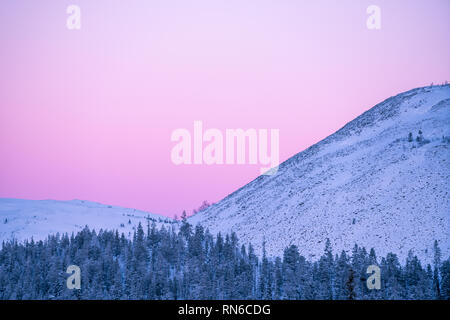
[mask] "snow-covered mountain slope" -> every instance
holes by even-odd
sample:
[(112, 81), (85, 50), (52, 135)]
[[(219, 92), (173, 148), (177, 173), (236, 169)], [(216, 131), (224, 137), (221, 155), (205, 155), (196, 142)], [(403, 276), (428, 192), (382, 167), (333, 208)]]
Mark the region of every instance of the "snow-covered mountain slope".
[(43, 200), (0, 199), (0, 243), (4, 240), (16, 239), (20, 241), (27, 239), (44, 240), (48, 235), (59, 233), (75, 233), (83, 229), (87, 225), (92, 229), (98, 231), (101, 229), (116, 230), (128, 237), (132, 235), (134, 230), (140, 222), (145, 229), (148, 218), (151, 224), (153, 220), (158, 227), (162, 225), (171, 226), (175, 221), (165, 217), (134, 209), (106, 205), (98, 203), (80, 200), (65, 201)]
[[(335, 252), (351, 250), (355, 243), (368, 249), (375, 248), (378, 255), (384, 255), (390, 251), (398, 254), (403, 260), (411, 248), (424, 261), (431, 261), (433, 241), (438, 240), (443, 254), (448, 258), (450, 251), (450, 85), (414, 89), (390, 98), (372, 108), (330, 136), (281, 164), (277, 174), (272, 176), (261, 176), (206, 210), (190, 218), (192, 224), (200, 223), (212, 232), (224, 232), (235, 231), (243, 242), (252, 242), (259, 250), (265, 237), (268, 254), (281, 255), (284, 248), (291, 244), (297, 245), (302, 254), (313, 259), (322, 253), (326, 238), (330, 239)], [(422, 141), (416, 141), (420, 129), (423, 134)], [(413, 141), (409, 141), (410, 131)]]

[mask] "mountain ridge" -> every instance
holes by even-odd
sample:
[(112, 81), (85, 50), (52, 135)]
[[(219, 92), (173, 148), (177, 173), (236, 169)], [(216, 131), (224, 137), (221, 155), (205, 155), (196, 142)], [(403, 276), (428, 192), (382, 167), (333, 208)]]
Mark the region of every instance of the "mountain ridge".
[[(329, 236), (335, 249), (349, 251), (356, 242), (369, 248), (374, 247), (380, 255), (386, 253), (386, 247), (398, 253), (403, 259), (411, 249), (424, 260), (429, 261), (433, 258), (430, 250), (435, 239), (439, 241), (445, 256), (449, 254), (449, 222), (450, 204), (448, 192), (450, 188), (450, 162), (450, 145), (445, 138), (450, 136), (450, 85), (415, 88), (384, 100), (354, 119), (329, 136), (283, 162), (274, 176), (260, 176), (202, 212), (188, 219), (193, 224), (200, 223), (214, 232), (235, 232), (244, 242), (252, 242), (258, 249), (265, 238), (267, 253), (277, 255), (286, 246), (293, 243), (300, 247), (301, 252), (313, 259), (321, 253), (325, 239)], [(410, 188), (413, 195), (422, 187), (429, 197), (418, 195), (422, 202), (411, 208), (407, 203), (405, 192)], [(384, 224), (385, 231), (375, 226), (377, 240), (367, 234), (371, 226), (364, 223), (365, 219)], [(429, 237), (416, 235), (425, 230), (428, 225), (431, 231)], [(378, 211), (382, 219), (370, 216), (367, 210)], [(436, 211), (420, 218), (420, 211), (432, 209)], [(418, 169), (416, 173), (408, 174), (408, 166)], [(433, 188), (439, 191), (440, 198), (433, 198)], [(414, 133), (414, 141), (408, 141), (409, 132)], [(412, 211), (411, 222), (404, 211)], [(413, 184), (413, 175), (422, 182)], [(373, 176), (375, 183), (369, 181), (367, 175)], [(346, 214), (336, 212), (336, 208), (343, 210)], [(415, 240), (408, 240), (407, 232), (413, 233), (408, 237)], [(384, 154), (389, 160), (384, 159), (379, 155)], [(398, 230), (388, 224), (393, 222)], [(380, 199), (374, 201), (367, 198), (371, 197)], [(325, 220), (326, 228), (320, 225)], [(339, 225), (348, 225), (346, 230)], [(425, 157), (429, 163), (422, 163)], [(310, 203), (313, 197), (317, 203)], [(395, 201), (402, 204), (395, 207)], [(398, 240), (398, 233), (404, 235)], [(371, 189), (369, 193), (362, 190)], [(393, 212), (389, 218), (388, 211)]]
[[(188, 218), (189, 223), (202, 225), (214, 233), (235, 231), (243, 243), (252, 243), (260, 254), (265, 239), (268, 255), (279, 256), (284, 248), (291, 244), (298, 245), (301, 254), (313, 260), (322, 254), (326, 238), (330, 238), (335, 254), (341, 250), (350, 251), (354, 244), (376, 249), (378, 256), (393, 251), (404, 259), (411, 249), (422, 261), (431, 262), (433, 241), (438, 240), (444, 257), (448, 257), (450, 252), (450, 85), (440, 86), (416, 88), (386, 99), (363, 113), (332, 134), (281, 163), (277, 174), (270, 176), (262, 175), (233, 192), (219, 202)], [(80, 231), (85, 225), (97, 229), (116, 229), (130, 238), (139, 222), (146, 223), (149, 216), (160, 226), (170, 226), (178, 224), (174, 220), (139, 210), (80, 200), (61, 201), (43, 200), (0, 199), (0, 240), (44, 239), (50, 234)]]

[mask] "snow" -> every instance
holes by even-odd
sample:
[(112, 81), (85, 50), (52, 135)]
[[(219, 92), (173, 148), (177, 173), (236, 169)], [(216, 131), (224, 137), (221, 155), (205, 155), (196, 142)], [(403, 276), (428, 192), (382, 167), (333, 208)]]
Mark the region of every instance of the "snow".
[(69, 233), (81, 231), (87, 225), (92, 229), (99, 231), (101, 229), (116, 230), (128, 237), (132, 236), (133, 232), (140, 222), (145, 229), (147, 222), (147, 218), (150, 218), (149, 223), (155, 222), (158, 228), (163, 225), (170, 227), (175, 221), (165, 217), (150, 213), (133, 209), (106, 205), (98, 203), (81, 200), (62, 201), (48, 200), (0, 199), (0, 242), (12, 239), (20, 241), (27, 239), (42, 240), (51, 234), (62, 233)]
[[(434, 240), (438, 240), (444, 257), (448, 257), (450, 252), (450, 111), (450, 85), (414, 89), (390, 98), (372, 108), (327, 138), (284, 162), (275, 176), (261, 176), (211, 207), (189, 219), (192, 224), (200, 223), (214, 233), (235, 231), (243, 242), (251, 242), (259, 251), (264, 238), (269, 255), (281, 255), (284, 248), (291, 244), (297, 245), (302, 254), (313, 260), (322, 254), (326, 237), (330, 238), (335, 253), (343, 250), (350, 251), (355, 243), (369, 249), (373, 247), (379, 256), (393, 251), (403, 260), (411, 249), (423, 262), (431, 262), (433, 255), (432, 248)], [(414, 141), (420, 129), (429, 143), (424, 144)], [(409, 131), (413, 134), (414, 142), (408, 142)]]
[[(411, 249), (423, 262), (431, 262), (433, 255), (432, 248), (434, 240), (438, 240), (444, 257), (449, 257), (450, 250), (450, 85), (414, 89), (390, 98), (369, 110), (330, 136), (282, 163), (274, 176), (261, 176), (205, 210), (189, 218), (189, 223), (200, 223), (214, 233), (235, 231), (243, 243), (252, 243), (259, 253), (265, 238), (268, 254), (280, 256), (284, 248), (291, 244), (297, 245), (304, 256), (313, 260), (322, 254), (326, 238), (330, 238), (335, 253), (351, 250), (355, 243), (368, 249), (375, 248), (379, 257), (393, 251), (403, 260)], [(148, 217), (157, 222), (157, 226), (177, 226), (174, 220), (142, 211), (79, 200), (66, 201), (40, 200), (0, 199), (0, 241), (14, 238), (18, 240), (30, 239), (41, 240), (51, 234), (80, 231), (87, 224), (90, 228), (116, 230), (130, 237), (140, 221), (145, 227)], [(420, 129), (428, 143), (418, 143), (415, 139)], [(408, 142), (409, 131), (413, 134), (414, 142)]]

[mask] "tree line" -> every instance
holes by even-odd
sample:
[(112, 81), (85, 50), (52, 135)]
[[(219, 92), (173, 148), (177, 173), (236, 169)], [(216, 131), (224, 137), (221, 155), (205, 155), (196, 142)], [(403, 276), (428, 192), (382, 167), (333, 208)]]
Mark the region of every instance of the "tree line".
[[(355, 245), (351, 253), (334, 254), (328, 239), (322, 255), (317, 261), (308, 261), (293, 244), (284, 250), (282, 257), (268, 257), (264, 248), (260, 258), (251, 245), (241, 245), (235, 233), (214, 236), (200, 225), (193, 227), (184, 219), (178, 229), (162, 227), (158, 229), (154, 223), (146, 225), (146, 230), (139, 224), (131, 240), (116, 231), (90, 230), (87, 226), (77, 234), (51, 235), (45, 241), (3, 242), (0, 252), (0, 299), (252, 299), (450, 299), (450, 258), (442, 262), (438, 242), (434, 246), (434, 264), (424, 266), (411, 251), (403, 265), (393, 252), (380, 259), (372, 248), (368, 253), (365, 248)], [(81, 271), (81, 289), (67, 289), (66, 282), (68, 276), (66, 270), (69, 265), (78, 265)], [(378, 265), (381, 271), (381, 289), (369, 290), (366, 283), (368, 277), (367, 270), (368, 265)]]

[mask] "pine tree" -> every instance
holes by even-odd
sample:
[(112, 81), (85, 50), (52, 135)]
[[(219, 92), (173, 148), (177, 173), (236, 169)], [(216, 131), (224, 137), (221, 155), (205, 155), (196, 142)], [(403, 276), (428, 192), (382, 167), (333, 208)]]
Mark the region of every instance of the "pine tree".
[(348, 276), (346, 284), (346, 298), (349, 300), (354, 300), (356, 299), (355, 286), (354, 282), (355, 274), (354, 270), (350, 267), (349, 271), (348, 272)]
[(342, 251), (340, 256), (336, 259), (335, 276), (334, 289), (335, 295), (335, 299), (340, 300), (344, 300), (348, 298), (347, 289), (346, 285), (348, 278), (348, 273), (350, 268), (349, 264), (349, 260), (345, 251)]
[(327, 238), (325, 246), (324, 255), (320, 258), (318, 266), (319, 280), (318, 285), (321, 287), (318, 291), (318, 295), (319, 299), (323, 299), (332, 300), (333, 298), (334, 264), (332, 251), (331, 244), (330, 240)]
[(446, 300), (450, 300), (450, 259), (445, 261), (442, 264), (441, 270), (442, 277), (440, 293), (441, 299)]
[(441, 299), (440, 284), (440, 276), (439, 272), (441, 265), (441, 253), (437, 240), (435, 240), (433, 248), (434, 254), (434, 260), (433, 281), (433, 290), (435, 299)]
[(300, 299), (300, 289), (297, 276), (299, 270), (298, 268), (300, 257), (297, 246), (292, 245), (284, 250), (283, 259), (283, 266), (282, 271), (284, 275), (283, 278), (283, 293), (284, 291), (283, 299)]
[(413, 136), (411, 132), (409, 132), (408, 137), (408, 142), (412, 142), (413, 140)]
[(180, 229), (181, 234), (182, 234), (187, 241), (190, 239), (192, 232), (192, 227), (187, 221), (187, 215), (185, 210), (184, 210), (181, 216), (182, 219)]

